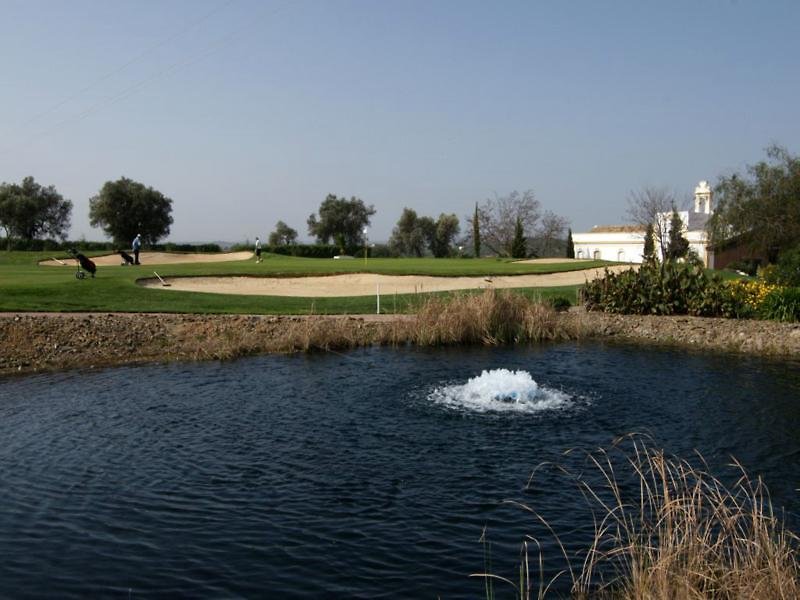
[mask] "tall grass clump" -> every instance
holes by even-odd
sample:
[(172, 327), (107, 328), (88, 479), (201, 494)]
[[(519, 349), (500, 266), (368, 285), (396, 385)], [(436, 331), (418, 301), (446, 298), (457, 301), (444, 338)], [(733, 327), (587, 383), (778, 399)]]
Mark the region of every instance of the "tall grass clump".
[[(518, 504), (536, 517), (536, 523), (557, 540), (566, 566), (560, 576), (570, 577), (572, 598), (603, 598), (627, 600), (686, 600), (703, 599), (726, 600), (788, 600), (800, 597), (800, 567), (797, 559), (798, 537), (787, 529), (775, 513), (766, 487), (761, 479), (750, 477), (740, 463), (733, 461), (734, 477), (730, 487), (711, 473), (701, 456), (696, 465), (652, 447), (642, 436), (624, 436), (608, 448), (589, 453), (581, 469), (569, 469), (559, 465), (556, 470), (575, 484), (585, 498), (594, 526), (594, 536), (586, 549), (572, 556), (545, 519), (532, 505)], [(538, 539), (532, 535), (524, 544), (518, 583), (486, 573), (479, 576), (500, 579), (514, 586), (518, 599), (544, 598), (553, 581), (544, 581), (543, 557), (529, 561), (527, 542)], [(530, 564), (539, 564), (538, 573), (531, 574)]]
[(548, 304), (534, 301), (520, 294), (505, 290), (501, 291), (490, 289), (480, 294), (457, 294), (448, 298), (431, 296), (418, 309), (415, 320), (411, 324), (410, 340), (419, 345), (439, 345), (479, 343), (492, 345), (531, 342), (546, 340), (571, 339), (577, 335), (573, 323), (559, 318), (555, 310)]

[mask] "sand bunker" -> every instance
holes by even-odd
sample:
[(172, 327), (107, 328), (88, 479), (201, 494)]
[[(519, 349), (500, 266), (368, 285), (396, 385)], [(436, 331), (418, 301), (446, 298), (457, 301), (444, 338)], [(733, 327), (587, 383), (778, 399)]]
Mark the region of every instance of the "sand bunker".
[[(204, 263), (238, 261), (253, 258), (253, 253), (248, 251), (227, 253), (209, 253), (205, 254), (195, 253), (140, 252), (140, 260), (142, 266), (187, 263)], [(103, 256), (91, 257), (97, 266), (107, 266), (120, 265), (123, 259), (117, 253)], [(68, 266), (74, 268), (77, 264), (74, 259), (59, 259), (62, 261), (52, 260), (42, 261), (38, 264), (49, 266)], [(127, 252), (132, 255), (131, 251)]]
[[(342, 297), (375, 295), (379, 287), (381, 295), (437, 292), (469, 289), (494, 288), (549, 287), (580, 284), (603, 276), (603, 269), (596, 268), (562, 273), (483, 277), (392, 276), (364, 273), (311, 277), (274, 278), (258, 277), (178, 277), (165, 279), (171, 285), (165, 288), (156, 278), (139, 281), (142, 286), (167, 290), (186, 291), (224, 294), (305, 297)], [(628, 265), (610, 267), (613, 272), (630, 269)]]

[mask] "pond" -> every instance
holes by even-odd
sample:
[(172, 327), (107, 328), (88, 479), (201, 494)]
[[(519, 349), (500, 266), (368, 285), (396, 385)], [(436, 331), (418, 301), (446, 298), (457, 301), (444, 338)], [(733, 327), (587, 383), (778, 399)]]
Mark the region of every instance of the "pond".
[[(714, 468), (723, 468), (732, 454), (769, 485), (775, 505), (786, 507), (788, 521), (795, 527), (800, 474), (800, 363), (611, 345), (572, 343), (525, 348), (379, 349), (289, 357), (266, 356), (225, 363), (172, 364), (0, 379), (0, 595), (18, 598), (85, 597), (475, 598), (483, 596), (483, 581), (468, 575), (485, 570), (483, 532), (491, 542), (492, 571), (513, 578), (522, 538), (535, 525), (530, 515), (505, 500), (522, 500), (546, 514), (567, 544), (580, 542), (592, 529), (573, 486), (552, 479), (533, 491), (524, 489), (535, 465), (563, 459), (565, 449), (607, 446), (616, 435), (645, 431), (666, 451), (689, 458), (697, 448)], [(558, 567), (553, 542), (542, 540), (548, 572)], [(567, 591), (569, 582), (560, 580), (555, 590)]]

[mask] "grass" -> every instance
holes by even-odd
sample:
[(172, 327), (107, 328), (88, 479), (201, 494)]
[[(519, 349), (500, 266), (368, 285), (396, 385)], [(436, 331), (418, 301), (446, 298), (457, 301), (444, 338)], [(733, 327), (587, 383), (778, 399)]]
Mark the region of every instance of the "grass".
[[(49, 252), (0, 252), (0, 311), (50, 311), (133, 312), (260, 314), (346, 314), (371, 313), (375, 311), (375, 298), (370, 296), (338, 298), (314, 298), (207, 294), (142, 288), (136, 284), (136, 278), (152, 276), (152, 268), (146, 264), (141, 267), (106, 266), (98, 268), (98, 278), (79, 281), (74, 276), (76, 268), (41, 266), (37, 262), (55, 257), (75, 265), (65, 254)], [(528, 264), (496, 259), (369, 259), (366, 265), (361, 259), (337, 261), (268, 255), (263, 262), (246, 261), (154, 266), (162, 277), (240, 275), (282, 277), (367, 272), (394, 275), (479, 276), (561, 272), (605, 265), (601, 261), (553, 264)], [(422, 294), (382, 297), (382, 312), (414, 312), (420, 304)], [(523, 288), (519, 291), (528, 297), (545, 299), (561, 295), (575, 302), (578, 286), (564, 286), (552, 288)], [(452, 293), (435, 294), (445, 298)]]
[[(760, 478), (752, 479), (738, 462), (733, 463), (735, 481), (729, 486), (711, 473), (701, 455), (694, 464), (656, 449), (643, 436), (631, 435), (618, 439), (610, 448), (590, 453), (577, 472), (558, 465), (555, 470), (569, 479), (588, 502), (594, 522), (593, 540), (576, 562), (543, 517), (532, 506), (520, 504), (558, 543), (566, 566), (562, 574), (570, 578), (572, 598), (604, 598), (624, 600), (690, 600), (699, 599), (732, 600), (787, 600), (800, 597), (800, 566), (797, 559), (798, 537), (787, 529), (773, 510), (767, 489)], [(545, 581), (541, 551), (532, 570), (527, 543), (537, 541), (532, 535), (524, 544), (517, 582), (487, 572), (476, 575), (512, 585), (518, 599), (545, 598), (553, 581)], [(487, 599), (494, 595), (486, 586)], [(535, 470), (528, 485), (533, 485)]]

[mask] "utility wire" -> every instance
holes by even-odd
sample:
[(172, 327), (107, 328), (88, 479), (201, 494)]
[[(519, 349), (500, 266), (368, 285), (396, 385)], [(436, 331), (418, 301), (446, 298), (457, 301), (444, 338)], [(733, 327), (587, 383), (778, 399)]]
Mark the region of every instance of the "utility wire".
[(19, 129), (32, 124), (73, 100), (79, 97), (96, 86), (138, 62), (149, 54), (188, 32), (234, 2), (236, 0), (228, 0), (186, 25), (182, 29), (167, 36), (123, 64), (100, 76), (81, 89), (65, 97), (45, 110), (33, 116), (20, 124)]
[[(203, 60), (215, 52), (236, 40), (239, 34), (258, 25), (260, 20), (254, 18), (247, 26), (232, 31), (207, 46), (203, 51), (185, 60), (176, 62), (140, 80), (124, 89), (113, 97), (103, 100), (75, 115), (56, 123), (53, 127), (33, 135), (16, 147), (8, 147), (0, 152), (0, 156), (7, 154), (38, 139), (46, 137), (67, 125), (81, 121), (107, 107), (132, 96), (143, 87), (156, 80), (173, 74)], [(295, 0), (290, 0), (274, 10), (264, 14), (262, 18), (271, 17), (288, 8)]]

